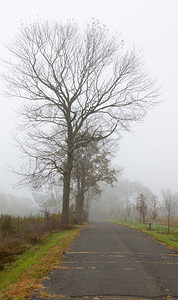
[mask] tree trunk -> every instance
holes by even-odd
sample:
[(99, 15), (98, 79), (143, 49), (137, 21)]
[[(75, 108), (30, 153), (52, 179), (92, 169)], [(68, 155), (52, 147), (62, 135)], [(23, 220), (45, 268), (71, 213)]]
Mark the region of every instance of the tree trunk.
[(76, 200), (76, 210), (79, 220), (80, 223), (82, 219), (82, 215), (84, 206), (84, 202), (85, 186), (85, 166), (82, 166), (82, 170), (80, 171), (82, 171), (80, 177), (77, 178), (77, 183), (78, 181), (77, 188), (78, 188)]
[(62, 225), (68, 225), (69, 223), (69, 203), (70, 187), (70, 174), (64, 174), (63, 183), (63, 199), (62, 216)]
[(82, 191), (80, 199), (80, 204), (79, 213), (79, 217), (80, 223), (82, 221), (82, 217), (84, 205), (84, 192)]
[(78, 218), (79, 218), (79, 222), (81, 222), (83, 210), (84, 204), (84, 192), (83, 190), (79, 190), (81, 191), (77, 193), (76, 200), (76, 210)]
[(81, 196), (81, 176), (77, 176), (77, 193), (75, 203), (75, 209), (78, 217), (79, 217), (79, 213), (80, 209), (81, 199), (80, 200)]
[(168, 215), (168, 234), (170, 234), (170, 215)]
[(70, 187), (71, 172), (72, 168), (72, 157), (69, 153), (68, 155), (67, 162), (66, 164), (65, 171), (63, 178), (63, 200), (62, 217), (62, 225), (68, 225), (69, 223), (69, 205)]

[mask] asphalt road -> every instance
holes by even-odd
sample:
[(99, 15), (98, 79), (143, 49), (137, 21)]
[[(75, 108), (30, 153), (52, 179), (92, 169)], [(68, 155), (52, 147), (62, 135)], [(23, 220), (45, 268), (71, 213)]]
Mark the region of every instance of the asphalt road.
[(75, 300), (84, 298), (89, 299), (172, 299), (178, 299), (178, 254), (174, 251), (151, 239), (147, 235), (126, 227), (117, 225), (109, 222), (91, 222), (82, 230), (80, 235), (73, 243), (68, 251), (65, 255), (61, 265), (51, 273), (47, 279), (43, 281), (43, 288), (35, 293), (31, 299), (38, 299), (39, 296), (46, 297), (45, 299), (67, 299), (74, 298)]

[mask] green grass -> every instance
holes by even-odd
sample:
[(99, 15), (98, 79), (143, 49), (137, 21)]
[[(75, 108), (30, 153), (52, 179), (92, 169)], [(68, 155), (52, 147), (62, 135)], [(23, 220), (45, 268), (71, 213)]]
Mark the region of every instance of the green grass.
[(171, 233), (169, 235), (167, 232), (167, 226), (165, 225), (156, 224), (155, 230), (152, 225), (151, 231), (147, 230), (149, 229), (149, 225), (147, 224), (134, 223), (130, 222), (129, 223), (124, 221), (120, 219), (111, 219), (113, 220), (108, 220), (117, 224), (118, 224), (130, 227), (134, 229), (139, 230), (147, 234), (157, 241), (161, 242), (177, 251), (178, 251), (178, 227), (173, 227), (172, 225), (170, 229)]
[(55, 265), (60, 263), (60, 260), (70, 244), (73, 240), (79, 233), (82, 226), (76, 226), (75, 229), (62, 231), (58, 233), (51, 234), (47, 236), (44, 243), (35, 247), (20, 255), (16, 261), (7, 265), (5, 269), (0, 272), (0, 299), (23, 299), (28, 296), (30, 291), (34, 289), (39, 283), (41, 278), (50, 272)]

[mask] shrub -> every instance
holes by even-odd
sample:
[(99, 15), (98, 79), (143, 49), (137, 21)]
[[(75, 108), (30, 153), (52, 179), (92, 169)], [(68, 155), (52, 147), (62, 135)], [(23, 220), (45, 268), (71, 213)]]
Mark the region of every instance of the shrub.
[(9, 235), (13, 234), (14, 230), (13, 221), (13, 217), (9, 215), (3, 215), (5, 216), (0, 216), (2, 217), (1, 226), (1, 231), (2, 235)]
[(27, 240), (26, 238), (27, 242), (28, 242), (33, 245), (42, 243), (43, 241), (43, 237), (41, 236), (36, 232), (32, 232), (27, 236)]
[(88, 212), (87, 210), (83, 210), (81, 217), (79, 217), (75, 211), (72, 211), (70, 214), (70, 224), (77, 224), (75, 225), (80, 224), (84, 222), (87, 222), (88, 220)]
[(20, 245), (18, 241), (14, 241), (10, 243), (8, 243), (5, 245), (0, 244), (0, 270), (4, 268), (5, 264), (11, 262), (15, 260), (16, 256), (22, 254), (27, 248), (27, 246), (21, 244)]

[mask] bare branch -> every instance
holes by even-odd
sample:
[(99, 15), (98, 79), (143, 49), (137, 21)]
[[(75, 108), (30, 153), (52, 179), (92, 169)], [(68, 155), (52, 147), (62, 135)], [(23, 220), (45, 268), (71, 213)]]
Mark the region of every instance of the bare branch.
[[(95, 22), (87, 25), (83, 32), (74, 21), (65, 24), (51, 23), (47, 22), (26, 25), (22, 25), (18, 33), (8, 48), (11, 54), (11, 59), (5, 62), (8, 69), (7, 73), (3, 76), (7, 83), (7, 94), (22, 99), (22, 106), (19, 112), (21, 116), (21, 129), (23, 129), (26, 142), (18, 142), (24, 155), (29, 159), (29, 168), (20, 174), (24, 176), (21, 182), (28, 185), (35, 185), (35, 181), (41, 184), (49, 180), (53, 180), (62, 173), (64, 181), (64, 188), (63, 209), (68, 212), (69, 201), (70, 179), (73, 163), (74, 150), (88, 146), (90, 142), (96, 142), (104, 139), (121, 130), (129, 130), (132, 124), (142, 119), (149, 108), (156, 104), (158, 92), (154, 87), (154, 82), (144, 70), (144, 66), (139, 54), (134, 49), (130, 51), (123, 51), (118, 36), (111, 36), (108, 30)], [(68, 216), (64, 222), (68, 222)]]

